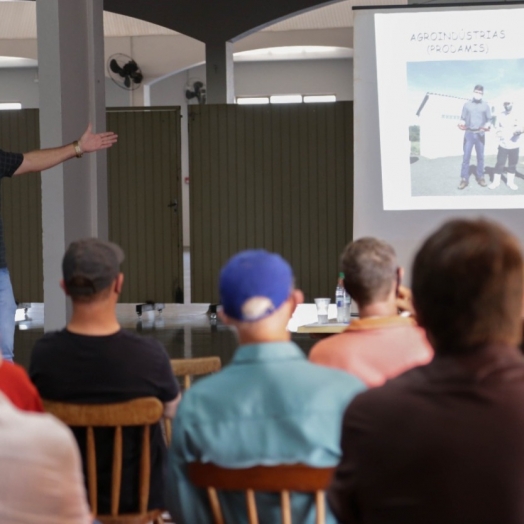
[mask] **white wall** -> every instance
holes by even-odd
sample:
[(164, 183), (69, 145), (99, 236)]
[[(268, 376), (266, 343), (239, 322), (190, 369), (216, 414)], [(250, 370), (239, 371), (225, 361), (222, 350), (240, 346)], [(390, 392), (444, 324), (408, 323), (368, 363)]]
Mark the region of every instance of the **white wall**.
[(313, 60), (235, 63), (235, 96), (248, 96), (280, 94), (336, 94), (338, 101), (353, 100), (353, 64), (351, 59), (334, 59), (330, 60)]
[(39, 108), (39, 93), (36, 68), (24, 68), (18, 69), (2, 68), (0, 71), (0, 102), (20, 102), (23, 108)]
[(132, 96), (130, 91), (125, 90), (121, 88), (117, 85), (110, 79), (106, 77), (105, 82), (106, 87), (105, 91), (106, 103), (106, 107), (127, 107), (132, 105)]
[[(236, 96), (250, 96), (280, 94), (336, 94), (338, 100), (353, 100), (353, 61), (349, 59), (276, 61), (270, 62), (237, 62), (234, 67)], [(169, 77), (162, 81), (155, 83), (151, 93), (151, 105), (178, 105), (185, 102), (183, 95), (183, 88), (188, 78), (193, 78), (205, 81), (205, 66), (199, 66)]]
[[(39, 95), (38, 72), (37, 68), (0, 68), (0, 102), (20, 102), (23, 108), (39, 108)], [(130, 106), (130, 93), (120, 88), (108, 78), (106, 78), (106, 103), (107, 107), (124, 106)]]

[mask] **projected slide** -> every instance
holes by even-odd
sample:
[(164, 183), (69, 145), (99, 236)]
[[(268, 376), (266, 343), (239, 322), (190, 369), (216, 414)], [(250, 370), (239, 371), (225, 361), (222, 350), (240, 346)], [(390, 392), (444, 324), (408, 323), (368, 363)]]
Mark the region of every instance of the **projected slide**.
[(384, 210), (434, 209), (495, 209), (524, 208), (524, 9), (513, 9), (453, 11), (447, 12), (377, 13), (375, 19), (380, 140)]

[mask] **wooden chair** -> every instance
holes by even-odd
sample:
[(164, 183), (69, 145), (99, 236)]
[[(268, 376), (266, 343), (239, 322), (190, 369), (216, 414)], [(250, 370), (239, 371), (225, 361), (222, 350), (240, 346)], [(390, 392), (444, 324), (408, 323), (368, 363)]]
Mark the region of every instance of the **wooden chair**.
[(244, 469), (230, 469), (219, 467), (210, 463), (189, 463), (189, 479), (196, 486), (207, 490), (209, 500), (215, 524), (221, 524), (225, 523), (216, 490), (226, 490), (245, 491), (248, 519), (249, 524), (259, 524), (255, 498), (255, 491), (273, 492), (280, 492), (281, 498), (281, 504), (282, 524), (292, 524), (290, 491), (315, 493), (316, 511), (316, 524), (325, 524), (326, 513), (325, 500), (325, 490), (328, 486), (335, 468), (317, 468), (301, 465), (258, 466)]
[[(86, 461), (88, 496), (93, 515), (104, 524), (144, 524), (151, 521), (157, 524), (162, 523), (161, 510), (148, 511), (151, 466), (150, 461), (150, 427), (162, 418), (163, 410), (163, 405), (156, 397), (146, 397), (125, 402), (109, 404), (76, 404), (57, 402), (44, 400), (44, 409), (55, 416), (70, 427), (87, 427), (86, 449)], [(127, 426), (143, 426), (141, 455), (139, 469), (139, 512), (135, 514), (118, 515), (121, 485), (123, 445), (122, 428)], [(94, 430), (97, 427), (115, 427), (113, 450), (111, 499), (111, 515), (98, 515), (96, 453)]]
[(175, 376), (184, 376), (184, 389), (186, 390), (190, 388), (191, 384), (191, 376), (198, 376), (218, 372), (221, 368), (221, 359), (217, 355), (212, 357), (180, 359), (172, 359), (171, 362), (172, 369)]

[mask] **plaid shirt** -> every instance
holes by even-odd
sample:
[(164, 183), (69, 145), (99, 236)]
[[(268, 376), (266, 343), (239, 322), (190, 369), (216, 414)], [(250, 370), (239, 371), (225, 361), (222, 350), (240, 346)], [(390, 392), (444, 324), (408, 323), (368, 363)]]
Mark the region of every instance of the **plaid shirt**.
[[(22, 163), (23, 159), (23, 155), (19, 153), (11, 153), (0, 150), (0, 179), (4, 177), (12, 177), (14, 173)], [(0, 216), (0, 268), (4, 268), (7, 267), (4, 238), (2, 221)]]

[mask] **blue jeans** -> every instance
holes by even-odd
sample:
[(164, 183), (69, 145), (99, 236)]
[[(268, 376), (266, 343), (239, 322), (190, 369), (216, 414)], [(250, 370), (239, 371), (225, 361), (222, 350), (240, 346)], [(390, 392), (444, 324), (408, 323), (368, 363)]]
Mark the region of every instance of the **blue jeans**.
[(484, 146), (485, 138), (483, 133), (477, 133), (467, 130), (464, 137), (464, 153), (461, 171), (461, 178), (468, 181), (469, 177), (469, 169), (472, 150), (474, 146), (475, 148), (477, 163), (477, 172), (476, 176), (478, 180), (484, 177)]
[(0, 268), (0, 346), (3, 358), (9, 361), (13, 361), (14, 334), (15, 328), (16, 303), (14, 297), (8, 269), (6, 268)]

